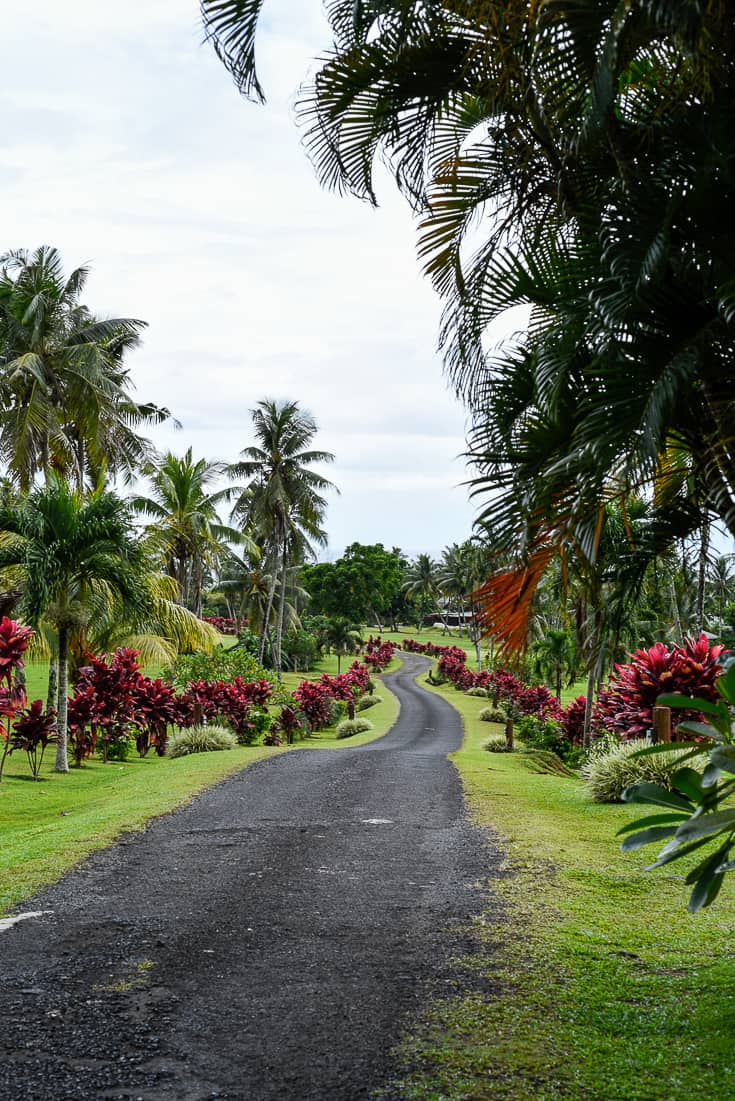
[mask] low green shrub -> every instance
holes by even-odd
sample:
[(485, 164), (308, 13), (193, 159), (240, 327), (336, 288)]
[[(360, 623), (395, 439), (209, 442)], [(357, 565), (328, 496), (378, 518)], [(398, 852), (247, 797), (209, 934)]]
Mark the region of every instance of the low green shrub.
[(365, 695), (359, 699), (356, 706), (358, 711), (364, 711), (375, 705), (383, 702), (383, 698), (378, 695)]
[(339, 723), (347, 715), (347, 706), (345, 701), (330, 698), (326, 698), (324, 702), (324, 707), (326, 718), (325, 726), (330, 727)]
[(571, 742), (566, 735), (560, 723), (553, 719), (542, 719), (532, 715), (524, 715), (517, 720), (515, 731), (518, 737), (530, 747), (555, 754), (569, 768), (578, 768), (585, 757), (582, 749)]
[(185, 690), (192, 681), (204, 681), (213, 682), (221, 680), (228, 683), (238, 676), (248, 683), (262, 679), (271, 679), (263, 668), (246, 648), (237, 645), (229, 648), (218, 647), (210, 654), (200, 651), (190, 654), (179, 654), (173, 667), (168, 671), (166, 679), (170, 681), (177, 690)]
[(503, 709), (496, 707), (486, 707), (480, 711), (478, 718), (482, 721), (505, 724), (508, 717), (506, 713)]
[[(581, 774), (586, 783), (589, 794), (595, 802), (606, 803), (620, 802), (622, 793), (625, 788), (637, 783), (650, 782), (671, 791), (671, 774), (680, 766), (677, 762), (682, 752), (663, 752), (637, 758), (633, 755), (647, 746), (645, 739), (635, 739), (621, 743), (613, 736), (608, 736), (593, 746), (581, 769)], [(690, 767), (696, 768), (707, 761), (704, 752), (700, 761), (699, 757), (687, 762)]]
[(488, 698), (489, 693), (487, 689), (477, 686), (475, 687), (471, 687), (467, 689), (465, 694), (469, 696), (475, 697)]
[(233, 749), (237, 745), (237, 741), (233, 733), (221, 726), (213, 725), (197, 726), (185, 729), (177, 729), (168, 739), (166, 750), (166, 757), (175, 758), (195, 753)]
[(496, 753), (513, 751), (508, 745), (504, 736), (493, 736), (483, 743), (483, 747), (486, 751)]
[(345, 719), (338, 724), (335, 731), (335, 735), (337, 739), (343, 739), (348, 738), (360, 733), (368, 731), (373, 729), (373, 725), (369, 720), (362, 718), (357, 718), (353, 719)]

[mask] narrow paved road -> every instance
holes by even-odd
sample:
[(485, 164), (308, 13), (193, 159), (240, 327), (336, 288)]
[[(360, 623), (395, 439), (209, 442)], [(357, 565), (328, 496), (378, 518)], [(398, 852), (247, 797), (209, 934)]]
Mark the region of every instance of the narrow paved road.
[(0, 933), (0, 1099), (11, 1101), (175, 1101), (358, 1101), (369, 1096), (391, 1074), (390, 1050), (410, 1016), (430, 997), (450, 991), (457, 977), (451, 957), (470, 944), (460, 927), (484, 902), (477, 882), (487, 877), (492, 854), (465, 817), (459, 777), (445, 755), (460, 745), (462, 728), (455, 712), (440, 699), (416, 686), (412, 680), (429, 662), (409, 654), (402, 669), (390, 679), (403, 707), (390, 735), (362, 748), (294, 752), (254, 765), (138, 835), (100, 853), (23, 908), (54, 912)]

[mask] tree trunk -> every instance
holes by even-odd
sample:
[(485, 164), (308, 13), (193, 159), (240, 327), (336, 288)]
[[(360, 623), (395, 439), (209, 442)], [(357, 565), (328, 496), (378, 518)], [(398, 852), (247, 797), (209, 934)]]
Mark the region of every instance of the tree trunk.
[(183, 607), (188, 607), (188, 573), (186, 556), (179, 553), (176, 570), (176, 577), (179, 588), (179, 602)]
[(200, 559), (192, 562), (193, 584), (193, 596), (194, 614), (201, 618), (202, 610), (203, 569)]
[(681, 644), (683, 641), (683, 629), (680, 614), (678, 599), (673, 578), (670, 584), (670, 588), (673, 610), (673, 616), (677, 633), (677, 637), (676, 641)]
[(583, 734), (583, 748), (588, 749), (591, 741), (591, 714), (595, 689), (595, 685), (600, 673), (600, 651), (602, 620), (602, 613), (598, 608), (594, 615), (594, 629), (590, 649)]
[(58, 627), (58, 698), (56, 754), (55, 771), (60, 772), (69, 772), (69, 767), (67, 756), (67, 720), (68, 698), (68, 667), (69, 627), (64, 625)]
[(263, 665), (266, 641), (268, 634), (277, 580), (277, 551), (273, 558), (271, 580), (266, 607), (264, 614), (258, 653), (258, 660), (259, 664)]
[(276, 669), (278, 681), (282, 681), (282, 643), (284, 620), (288, 558), (287, 541), (284, 536), (282, 555), (281, 574), (281, 586), (279, 596), (279, 602), (277, 624), (276, 647)]
[(705, 517), (702, 524), (698, 567), (698, 581), (696, 611), (695, 621), (697, 636), (704, 630), (704, 611), (707, 557), (710, 533), (710, 523), (709, 518)]
[(47, 711), (53, 710), (58, 712), (58, 659), (52, 656), (49, 667), (48, 685), (46, 707)]

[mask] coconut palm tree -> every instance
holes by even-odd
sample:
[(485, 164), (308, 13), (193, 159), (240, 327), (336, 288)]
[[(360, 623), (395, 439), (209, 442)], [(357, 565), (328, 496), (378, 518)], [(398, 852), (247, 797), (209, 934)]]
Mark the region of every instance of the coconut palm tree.
[(423, 599), (419, 631), (423, 625), (424, 609), (425, 605), (438, 610), (446, 633), (447, 624), (439, 602), (440, 588), (437, 573), (437, 564), (427, 553), (420, 553), (414, 562), (410, 563), (406, 571), (406, 578), (403, 583), (402, 588), (407, 597)]
[(136, 432), (141, 426), (157, 424), (169, 417), (168, 410), (134, 401), (125, 356), (138, 345), (144, 322), (128, 318), (100, 320), (80, 301), (89, 272), (79, 267), (66, 278), (58, 250), (43, 247), (30, 254), (23, 250), (0, 257), (0, 455), (13, 482), (27, 491), (38, 473), (45, 477), (53, 470), (69, 476), (80, 489), (86, 479), (94, 485), (101, 471), (128, 476), (150, 455), (150, 444)]
[(212, 486), (223, 478), (227, 468), (221, 463), (194, 459), (191, 447), (182, 458), (168, 452), (155, 458), (143, 469), (151, 485), (150, 495), (136, 495), (130, 500), (134, 511), (153, 519), (147, 530), (151, 545), (157, 548), (166, 572), (178, 582), (180, 603), (200, 616), (205, 571), (228, 552), (227, 543), (242, 544), (251, 542), (241, 530), (222, 524), (217, 511), (218, 504), (227, 497), (227, 490), (212, 491)]
[(56, 771), (68, 771), (67, 748), (67, 721), (69, 650), (72, 633), (86, 622), (96, 602), (107, 603), (112, 596), (126, 614), (141, 615), (148, 609), (147, 593), (140, 581), (146, 558), (134, 534), (127, 505), (113, 493), (99, 492), (86, 499), (78, 490), (70, 488), (62, 478), (52, 474), (46, 486), (34, 490), (17, 505), (0, 507), (0, 566), (21, 566), (24, 574), (24, 589), (20, 609), (30, 623), (38, 627), (42, 621), (54, 625), (57, 637), (58, 671), (58, 697)]
[[(247, 479), (246, 484), (229, 492), (235, 499), (232, 516), (254, 534), (265, 550), (271, 581), (263, 622), (269, 624), (277, 588), (280, 584), (275, 655), (276, 672), (280, 675), (280, 639), (282, 635), (288, 570), (293, 563), (313, 553), (312, 544), (324, 545), (326, 537), (321, 525), (326, 506), (322, 492), (336, 487), (312, 468), (312, 464), (328, 464), (334, 460), (333, 453), (311, 449), (310, 445), (317, 431), (316, 421), (294, 401), (279, 402), (266, 399), (259, 402), (251, 414), (257, 444), (241, 451), (242, 461), (229, 466), (226, 471), (232, 479)], [(258, 660), (263, 660), (267, 633), (263, 629)]]

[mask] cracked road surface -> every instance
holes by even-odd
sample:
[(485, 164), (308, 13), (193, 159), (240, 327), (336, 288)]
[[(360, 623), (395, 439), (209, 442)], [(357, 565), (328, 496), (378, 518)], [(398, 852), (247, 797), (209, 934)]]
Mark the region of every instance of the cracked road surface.
[(0, 1100), (5, 1101), (205, 1101), (356, 1101), (369, 1097), (396, 1071), (389, 1051), (428, 999), (450, 993), (463, 979), (451, 957), (473, 950), (469, 918), (480, 912), (493, 853), (465, 816), (459, 776), (445, 756), (461, 744), (461, 722), (451, 706), (412, 682), (430, 663), (408, 654), (402, 668), (388, 680), (402, 702), (399, 720), (387, 736), (363, 747), (295, 751), (255, 764), (197, 798), (193, 803), (99, 853), (21, 909), (54, 912), (21, 922), (1, 933)]

